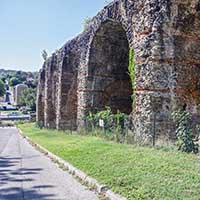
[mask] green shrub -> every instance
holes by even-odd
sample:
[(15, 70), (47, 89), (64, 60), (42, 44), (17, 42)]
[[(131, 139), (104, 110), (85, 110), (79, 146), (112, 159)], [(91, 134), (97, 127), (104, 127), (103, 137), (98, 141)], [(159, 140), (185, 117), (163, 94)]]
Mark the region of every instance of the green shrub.
[(105, 108), (107, 109), (102, 111), (95, 113), (97, 114), (94, 114), (90, 112), (88, 116), (86, 117), (87, 125), (88, 127), (89, 125), (89, 129), (93, 129), (97, 127), (99, 127), (99, 120), (103, 120), (104, 124), (104, 128), (107, 129), (112, 126), (113, 116), (111, 109), (108, 107)]
[[(117, 114), (113, 114), (113, 113), (110, 107), (106, 107), (106, 109), (95, 114), (94, 114), (90, 112), (88, 116), (86, 118), (86, 129), (89, 133), (90, 134), (97, 136), (99, 136), (105, 138), (109, 140), (114, 140), (117, 142), (124, 143), (126, 136), (125, 138), (126, 133), (125, 128), (125, 120), (127, 119), (127, 115), (118, 111)], [(99, 122), (100, 122), (101, 119), (103, 122), (103, 126), (100, 126)]]
[(44, 123), (42, 122), (36, 122), (35, 124), (36, 128), (43, 129), (44, 127)]
[(192, 132), (191, 123), (191, 117), (190, 113), (184, 110), (180, 110), (178, 111), (173, 113), (173, 117), (176, 123), (176, 135), (178, 140), (177, 143), (178, 150), (182, 151), (183, 152), (189, 153), (193, 152), (194, 153), (198, 153), (199, 149), (199, 145), (196, 143), (197, 139)]

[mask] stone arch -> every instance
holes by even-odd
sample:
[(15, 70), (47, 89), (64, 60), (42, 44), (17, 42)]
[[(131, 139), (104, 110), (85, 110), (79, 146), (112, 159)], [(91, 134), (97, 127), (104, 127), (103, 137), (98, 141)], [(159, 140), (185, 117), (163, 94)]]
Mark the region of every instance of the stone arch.
[(129, 57), (129, 43), (126, 32), (123, 27), (122, 23), (112, 20), (107, 20), (102, 23), (94, 36), (90, 45), (89, 52), (89, 56), (87, 65), (87, 69), (86, 86), (84, 94), (86, 104), (85, 113), (86, 114), (90, 111), (94, 112), (102, 110), (108, 105), (115, 114), (118, 110), (122, 112), (129, 114), (132, 112), (132, 98), (131, 100), (132, 90), (131, 81), (128, 73)]
[(77, 126), (77, 69), (76, 71), (77, 62), (76, 64), (77, 59), (76, 54), (72, 52), (69, 52), (63, 59), (61, 68), (60, 73), (60, 88), (58, 101), (58, 110), (57, 129), (63, 130), (66, 129), (75, 130)]

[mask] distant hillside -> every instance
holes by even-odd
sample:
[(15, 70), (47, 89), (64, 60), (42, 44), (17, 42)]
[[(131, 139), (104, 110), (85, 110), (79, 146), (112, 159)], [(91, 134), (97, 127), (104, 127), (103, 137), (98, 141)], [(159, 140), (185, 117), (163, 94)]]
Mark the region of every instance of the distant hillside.
[(8, 74), (17, 72), (14, 70), (10, 70), (0, 69), (0, 77), (5, 76)]
[(0, 77), (5, 76), (11, 74), (17, 73), (18, 72), (27, 74), (27, 76), (31, 76), (32, 78), (36, 76), (38, 76), (38, 72), (27, 72), (19, 70), (12, 70), (0, 69)]
[(8, 82), (10, 86), (14, 86), (21, 83), (27, 84), (30, 88), (31, 87), (35, 88), (37, 86), (38, 78), (39, 73), (37, 72), (28, 72), (17, 70), (12, 70), (0, 69), (0, 80), (1, 78), (4, 82)]

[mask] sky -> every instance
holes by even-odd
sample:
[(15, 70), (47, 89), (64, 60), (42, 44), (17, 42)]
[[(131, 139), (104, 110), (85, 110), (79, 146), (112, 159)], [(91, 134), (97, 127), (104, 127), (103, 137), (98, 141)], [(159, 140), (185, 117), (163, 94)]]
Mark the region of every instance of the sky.
[(80, 33), (83, 29), (83, 23), (86, 18), (95, 16), (109, 1), (103, 0), (0, 0), (0, 68), (30, 71), (36, 71), (41, 68), (43, 61), (41, 57), (41, 52), (44, 48), (50, 54), (55, 50), (60, 48), (67, 40), (71, 39)]

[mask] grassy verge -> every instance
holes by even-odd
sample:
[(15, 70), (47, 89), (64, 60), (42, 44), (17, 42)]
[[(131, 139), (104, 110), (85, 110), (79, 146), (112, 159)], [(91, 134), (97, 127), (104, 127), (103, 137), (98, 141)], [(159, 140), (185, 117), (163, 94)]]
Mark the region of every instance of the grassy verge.
[(199, 200), (200, 196), (200, 161), (197, 156), (180, 153), (175, 151), (157, 150), (152, 148), (136, 147), (112, 143), (95, 137), (84, 137), (77, 135), (69, 135), (64, 132), (52, 131), (45, 129), (41, 130), (35, 127), (34, 124), (19, 124), (19, 128), (29, 137), (34, 141), (43, 146), (58, 156), (69, 162), (78, 168), (99, 181), (99, 182), (107, 185), (115, 192), (124, 196), (131, 200)]

